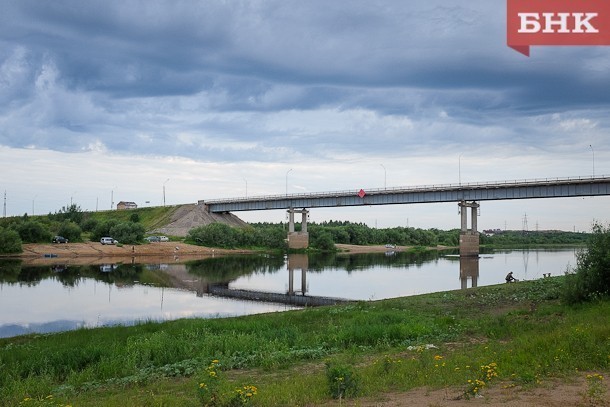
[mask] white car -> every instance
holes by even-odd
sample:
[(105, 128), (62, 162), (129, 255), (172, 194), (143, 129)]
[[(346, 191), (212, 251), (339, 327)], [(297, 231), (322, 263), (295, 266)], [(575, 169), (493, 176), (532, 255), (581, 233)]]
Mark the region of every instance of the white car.
[(159, 236), (159, 241), (162, 242), (169, 242), (169, 238), (166, 236)]
[(103, 237), (100, 239), (100, 243), (103, 245), (109, 244), (112, 245), (117, 243), (119, 242), (110, 237)]

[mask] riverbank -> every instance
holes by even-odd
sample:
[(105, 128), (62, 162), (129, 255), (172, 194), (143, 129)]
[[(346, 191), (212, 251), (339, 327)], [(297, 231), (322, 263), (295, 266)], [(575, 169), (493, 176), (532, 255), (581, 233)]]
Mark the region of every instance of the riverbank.
[[(98, 242), (86, 242), (82, 243), (52, 244), (23, 244), (23, 252), (19, 254), (0, 256), (0, 258), (18, 258), (28, 265), (49, 265), (61, 263), (67, 265), (82, 265), (121, 262), (125, 263), (134, 262), (163, 262), (169, 259), (173, 261), (179, 260), (184, 261), (222, 255), (243, 254), (253, 254), (257, 251), (245, 249), (227, 249), (207, 247), (189, 244), (182, 242), (158, 242), (135, 245), (103, 245)], [(343, 244), (336, 244), (337, 250), (341, 253), (353, 254), (364, 253), (381, 253), (391, 251), (399, 252), (414, 249), (410, 246), (397, 246), (393, 248), (388, 248), (383, 245), (374, 245), (366, 246)], [(442, 250), (448, 247), (439, 246), (431, 249), (436, 250)]]
[[(479, 405), (536, 406), (607, 406), (608, 380), (602, 379), (610, 370), (610, 302), (602, 301), (577, 307), (567, 307), (558, 302), (564, 277), (555, 277), (535, 281), (344, 305), (218, 320), (185, 319), (166, 323), (147, 323), (131, 327), (98, 328), (51, 335), (35, 335), (0, 340), (0, 401), (2, 405), (143, 406), (147, 405), (200, 406), (205, 400), (205, 387), (217, 386), (219, 400), (226, 402), (238, 387), (257, 386), (251, 405), (270, 406), (356, 405), (361, 406), (466, 406)], [(330, 395), (347, 377), (354, 396), (335, 401)], [(211, 380), (209, 367), (212, 360), (217, 360), (218, 381)]]

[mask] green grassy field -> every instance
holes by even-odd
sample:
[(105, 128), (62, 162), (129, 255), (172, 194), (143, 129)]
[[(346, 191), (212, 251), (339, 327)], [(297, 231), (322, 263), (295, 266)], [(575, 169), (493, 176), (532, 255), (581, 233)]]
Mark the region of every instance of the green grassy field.
[(235, 318), (210, 320), (192, 319), (161, 323), (145, 323), (131, 327), (110, 327), (48, 335), (34, 335), (0, 340), (0, 405), (109, 406), (285, 405), (289, 406), (322, 404), (337, 398), (375, 397), (386, 392), (406, 391), (418, 387), (463, 389), (464, 397), (473, 396), (494, 385), (534, 386), (548, 378), (568, 379), (583, 372), (605, 375), (610, 366), (610, 302), (606, 300), (572, 307), (563, 305), (558, 301), (564, 277), (378, 301)]

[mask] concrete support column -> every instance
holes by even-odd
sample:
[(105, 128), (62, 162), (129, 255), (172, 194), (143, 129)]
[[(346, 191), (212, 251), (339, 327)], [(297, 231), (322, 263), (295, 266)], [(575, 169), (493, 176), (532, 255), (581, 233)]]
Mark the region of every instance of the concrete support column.
[(302, 213), (302, 220), (301, 224), (302, 226), (301, 230), (303, 233), (307, 233), (307, 221), (308, 211), (305, 209), (303, 209), (301, 213)]
[[(296, 210), (291, 208), (287, 211), (289, 215), (288, 234), (288, 244), (289, 248), (294, 249), (303, 249), (308, 247), (309, 239), (308, 241), (307, 222), (308, 210), (304, 208), (301, 210)], [(295, 233), (294, 222), (294, 213), (301, 213), (302, 217), (301, 226), (301, 231)]]
[[(477, 219), (479, 204), (474, 201), (470, 202), (465, 201), (461, 201), (457, 204), (460, 208), (461, 221), (460, 242), (459, 251), (460, 249), (460, 256), (479, 256), (479, 236), (477, 230)], [(471, 229), (468, 229), (467, 214), (468, 213), (467, 208), (471, 208)]]
[(477, 214), (478, 206), (477, 204), (473, 202), (474, 205), (471, 208), (471, 220), (472, 230), (471, 228), (472, 233), (477, 233)]
[(289, 216), (289, 225), (288, 232), (290, 233), (294, 233), (295, 230), (294, 225), (294, 211), (291, 207), (287, 212)]
[(467, 232), (467, 213), (465, 209), (466, 205), (466, 201), (462, 201), (459, 203), (461, 218), (461, 232)]

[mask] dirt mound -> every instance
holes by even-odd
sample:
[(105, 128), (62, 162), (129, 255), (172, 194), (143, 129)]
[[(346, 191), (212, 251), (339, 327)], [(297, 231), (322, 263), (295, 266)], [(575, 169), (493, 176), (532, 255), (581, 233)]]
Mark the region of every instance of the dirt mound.
[(206, 210), (205, 205), (191, 204), (187, 205), (183, 205), (174, 212), (171, 218), (170, 223), (160, 228), (154, 229), (149, 233), (161, 234), (181, 237), (185, 237), (192, 228), (203, 226), (216, 222), (224, 223), (236, 227), (244, 227), (248, 224), (231, 213), (211, 213)]

